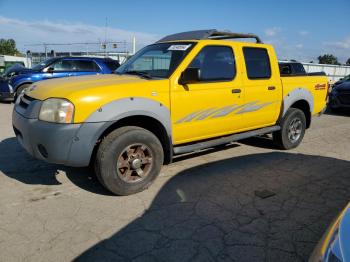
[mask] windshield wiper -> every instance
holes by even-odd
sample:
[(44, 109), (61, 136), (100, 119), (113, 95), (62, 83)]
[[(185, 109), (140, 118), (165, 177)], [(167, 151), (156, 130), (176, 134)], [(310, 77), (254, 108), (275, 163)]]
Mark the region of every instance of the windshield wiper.
[(148, 73), (143, 71), (129, 70), (131, 71), (122, 72), (125, 74), (135, 75), (148, 79), (152, 79), (152, 76)]

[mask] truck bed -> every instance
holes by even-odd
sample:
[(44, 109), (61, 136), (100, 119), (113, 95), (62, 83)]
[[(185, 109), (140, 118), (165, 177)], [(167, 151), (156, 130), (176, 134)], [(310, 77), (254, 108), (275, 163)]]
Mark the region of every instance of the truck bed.
[(298, 87), (308, 89), (306, 90), (310, 91), (314, 98), (314, 107), (312, 111), (312, 115), (315, 115), (321, 112), (324, 108), (324, 103), (327, 99), (328, 91), (329, 86), (327, 77), (323, 75), (308, 75), (304, 76), (281, 76), (281, 80), (283, 87), (283, 97), (288, 95), (289, 92)]

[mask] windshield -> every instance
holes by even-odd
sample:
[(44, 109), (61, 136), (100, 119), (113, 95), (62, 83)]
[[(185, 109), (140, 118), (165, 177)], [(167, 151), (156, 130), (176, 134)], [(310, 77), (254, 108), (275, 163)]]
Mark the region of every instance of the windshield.
[(49, 65), (58, 58), (51, 58), (46, 60), (45, 60), (36, 65), (31, 68), (34, 70), (41, 70), (48, 66)]
[(138, 52), (125, 63), (121, 66), (115, 71), (118, 74), (134, 74), (142, 76), (146, 76), (149, 78), (168, 78), (173, 72), (193, 47), (196, 44), (193, 42), (173, 42), (171, 43), (166, 43), (154, 44), (146, 47), (142, 49)]
[(6, 69), (3, 73), (2, 75), (5, 76), (7, 76), (14, 72), (23, 68), (24, 68), (24, 65), (20, 63), (16, 63)]

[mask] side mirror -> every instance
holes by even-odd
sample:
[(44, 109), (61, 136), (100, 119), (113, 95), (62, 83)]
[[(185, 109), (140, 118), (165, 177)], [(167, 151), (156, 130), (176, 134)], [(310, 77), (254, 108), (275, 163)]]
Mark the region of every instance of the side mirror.
[(200, 69), (198, 68), (188, 68), (184, 71), (183, 71), (178, 82), (180, 85), (184, 85), (199, 82), (200, 80)]
[(46, 71), (48, 73), (54, 73), (54, 68), (52, 67), (48, 67)]

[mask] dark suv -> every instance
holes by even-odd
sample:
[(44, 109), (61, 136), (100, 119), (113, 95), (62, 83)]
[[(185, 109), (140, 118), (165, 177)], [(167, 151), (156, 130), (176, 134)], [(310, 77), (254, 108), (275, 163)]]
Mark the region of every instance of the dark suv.
[(12, 75), (3, 77), (0, 82), (0, 101), (10, 101), (14, 99), (27, 87), (34, 82), (56, 78), (85, 75), (102, 74), (109, 74), (114, 72), (120, 65), (118, 61), (108, 58), (84, 57), (57, 57), (55, 58), (51, 58), (37, 65), (30, 69), (26, 68), (21, 68)]

